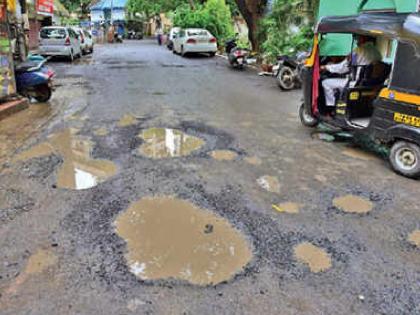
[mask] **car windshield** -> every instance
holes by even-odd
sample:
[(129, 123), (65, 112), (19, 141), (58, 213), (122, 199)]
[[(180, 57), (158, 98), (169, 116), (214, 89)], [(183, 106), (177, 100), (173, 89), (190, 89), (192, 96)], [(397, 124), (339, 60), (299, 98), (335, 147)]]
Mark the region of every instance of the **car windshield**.
[(41, 38), (48, 39), (63, 39), (66, 37), (66, 33), (64, 29), (57, 29), (50, 28), (46, 29), (42, 29), (40, 34)]
[(188, 32), (187, 30), (188, 36), (208, 36), (208, 32), (205, 30), (189, 30)]

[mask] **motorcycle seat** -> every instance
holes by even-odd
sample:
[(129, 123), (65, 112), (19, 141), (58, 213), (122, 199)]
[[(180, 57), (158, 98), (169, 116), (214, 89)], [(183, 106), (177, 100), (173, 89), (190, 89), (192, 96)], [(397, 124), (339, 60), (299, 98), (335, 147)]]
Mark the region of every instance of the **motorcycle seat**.
[(26, 61), (19, 64), (15, 67), (15, 71), (16, 73), (20, 73), (32, 71), (36, 71), (41, 67), (42, 63), (41, 61), (41, 63), (38, 61)]

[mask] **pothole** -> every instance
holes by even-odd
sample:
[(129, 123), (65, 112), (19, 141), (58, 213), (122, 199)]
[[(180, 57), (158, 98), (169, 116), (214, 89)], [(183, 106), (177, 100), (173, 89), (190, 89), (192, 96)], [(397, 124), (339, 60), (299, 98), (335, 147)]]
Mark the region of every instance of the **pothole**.
[(367, 213), (371, 211), (373, 207), (373, 203), (368, 200), (365, 199), (358, 196), (350, 195), (345, 195), (347, 196), (339, 197), (335, 198), (333, 201), (334, 206), (345, 212), (352, 213)]
[(105, 181), (117, 173), (117, 167), (113, 162), (106, 160), (100, 160), (91, 158), (91, 153), (94, 143), (88, 138), (75, 135), (73, 130), (67, 129), (59, 133), (53, 135), (45, 142), (35, 146), (27, 151), (23, 152), (16, 157), (16, 160), (23, 161), (38, 157), (47, 156), (53, 154), (59, 155), (63, 158), (63, 162), (57, 174), (57, 187), (61, 188), (81, 190), (91, 188)]
[(178, 157), (190, 155), (193, 152), (201, 148), (206, 143), (203, 139), (187, 134), (179, 130), (166, 128), (152, 128), (143, 131), (139, 136), (144, 142), (139, 149), (139, 153), (144, 156), (157, 159), (161, 158)]
[(93, 132), (95, 136), (104, 136), (108, 135), (108, 130), (106, 128), (102, 127), (98, 128), (96, 128)]
[(409, 235), (408, 240), (410, 243), (418, 247), (420, 247), (420, 230), (415, 230)]
[(257, 181), (260, 187), (270, 192), (277, 193), (281, 192), (280, 191), (280, 184), (277, 178), (273, 176), (270, 176), (267, 175), (260, 177)]
[(249, 157), (247, 157), (244, 159), (247, 163), (252, 165), (257, 166), (262, 164), (262, 160), (259, 157), (253, 156)]
[(287, 202), (286, 203), (276, 204), (278, 205), (273, 205), (273, 208), (277, 211), (281, 213), (298, 214), (301, 206), (301, 205), (297, 203)]
[(142, 280), (175, 279), (184, 280), (197, 285), (214, 285), (230, 279), (244, 267), (252, 259), (252, 252), (248, 243), (242, 234), (231, 226), (228, 221), (204, 209), (200, 209), (188, 201), (167, 197), (145, 198), (131, 205), (126, 211), (119, 215), (115, 223), (117, 234), (127, 242), (128, 253), (126, 255), (126, 261), (132, 273)]
[(325, 250), (312, 244), (308, 242), (305, 242), (298, 245), (294, 248), (294, 253), (297, 260), (309, 266), (311, 272), (317, 273), (322, 272), (327, 270), (332, 267), (331, 257)]
[(210, 156), (214, 159), (221, 161), (231, 161), (237, 158), (238, 154), (236, 152), (228, 150), (217, 150), (210, 152)]
[(137, 123), (137, 119), (132, 115), (127, 114), (123, 116), (122, 116), (120, 120), (119, 120), (117, 125), (120, 127), (127, 127), (133, 125)]

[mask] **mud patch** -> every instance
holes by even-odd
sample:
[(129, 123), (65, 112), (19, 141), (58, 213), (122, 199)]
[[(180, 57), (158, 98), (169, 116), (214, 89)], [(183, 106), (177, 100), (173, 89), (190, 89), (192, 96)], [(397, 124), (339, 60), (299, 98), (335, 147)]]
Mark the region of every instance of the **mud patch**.
[(120, 127), (129, 127), (127, 126), (135, 125), (137, 123), (137, 119), (132, 115), (125, 114), (120, 120), (119, 120), (117, 125)]
[(237, 158), (238, 154), (236, 152), (228, 150), (217, 150), (210, 152), (210, 155), (213, 159), (221, 161), (231, 161)]
[(361, 160), (367, 161), (374, 160), (375, 158), (375, 156), (371, 153), (364, 151), (363, 150), (351, 147), (348, 147), (342, 151), (342, 155), (343, 154), (349, 157)]
[(56, 154), (62, 157), (63, 161), (57, 175), (57, 187), (61, 188), (81, 190), (91, 188), (113, 176), (117, 173), (117, 167), (113, 162), (105, 160), (98, 160), (91, 158), (91, 153), (94, 143), (88, 138), (74, 135), (74, 131), (67, 129), (59, 133), (52, 135), (47, 142), (39, 144), (28, 150), (20, 154), (16, 158), (17, 161), (23, 161), (37, 157), (47, 156), (52, 154)]
[(317, 273), (325, 271), (331, 268), (332, 264), (331, 260), (331, 256), (323, 249), (316, 246), (308, 242), (305, 242), (298, 245), (294, 248), (294, 253), (297, 260), (308, 265), (311, 271), (312, 272)]
[(258, 179), (257, 180), (258, 185), (262, 188), (270, 192), (276, 193), (280, 193), (280, 184), (277, 178), (273, 176), (271, 176), (265, 175), (267, 176), (263, 176)]
[(420, 247), (420, 230), (415, 230), (409, 235), (408, 240), (410, 243), (418, 247)]
[(40, 249), (35, 253), (29, 257), (25, 268), (23, 272), (18, 275), (15, 279), (5, 291), (5, 296), (11, 296), (17, 293), (20, 286), (26, 282), (30, 276), (43, 273), (43, 272), (57, 264), (58, 260), (57, 256), (49, 250)]
[(0, 224), (6, 222), (13, 221), (17, 217), (22, 214), (31, 210), (35, 204), (35, 201), (24, 193), (18, 190), (11, 188), (6, 189), (0, 189)]
[(366, 213), (370, 212), (373, 208), (373, 203), (368, 200), (365, 199), (357, 196), (351, 195), (347, 195), (342, 197), (338, 197), (333, 200), (333, 205), (337, 208), (345, 212), (352, 213)]
[(52, 252), (47, 250), (41, 249), (31, 256), (30, 257), (25, 268), (24, 273), (29, 274), (36, 274), (41, 273), (47, 269), (48, 268), (56, 264), (58, 259), (57, 258)]
[(162, 158), (177, 157), (186, 156), (201, 148), (206, 143), (203, 139), (187, 134), (179, 130), (166, 128), (152, 128), (143, 131), (139, 136), (144, 142), (139, 149), (139, 154), (144, 155), (144, 156), (157, 159)]
[(252, 258), (252, 252), (246, 239), (224, 219), (208, 211), (197, 207), (188, 201), (167, 197), (160, 198), (145, 198), (133, 204), (123, 213), (119, 215), (115, 223), (118, 235), (126, 240), (128, 249), (126, 259), (132, 273), (144, 280), (153, 280), (173, 278), (186, 281), (198, 285), (214, 285), (230, 279), (246, 265)]
[(104, 136), (108, 135), (108, 130), (106, 128), (102, 127), (100, 128), (98, 128), (93, 131), (94, 135), (97, 136)]
[(250, 157), (248, 157), (244, 158), (245, 162), (247, 162), (249, 164), (256, 166), (258, 166), (262, 164), (262, 160), (258, 157), (254, 156)]
[(297, 203), (287, 202), (286, 203), (282, 203), (277, 205), (273, 205), (273, 208), (277, 211), (281, 213), (284, 213), (295, 214), (299, 213), (301, 205)]

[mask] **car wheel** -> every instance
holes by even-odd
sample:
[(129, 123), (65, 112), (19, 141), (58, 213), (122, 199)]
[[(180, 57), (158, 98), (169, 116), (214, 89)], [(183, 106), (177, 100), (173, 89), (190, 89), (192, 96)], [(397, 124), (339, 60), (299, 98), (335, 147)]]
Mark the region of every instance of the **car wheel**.
[(289, 67), (285, 66), (280, 69), (278, 74), (277, 77), (277, 82), (279, 86), (282, 90), (287, 90), (285, 91), (292, 90), (295, 86), (295, 76), (293, 70)]
[(216, 54), (216, 52), (210, 52), (209, 55), (210, 57), (214, 57)]
[(404, 141), (398, 141), (392, 146), (389, 158), (391, 164), (394, 171), (404, 176), (411, 178), (416, 178), (420, 177), (420, 147), (416, 144), (410, 142)]
[(301, 104), (300, 108), (299, 109), (299, 115), (301, 122), (304, 126), (312, 128), (317, 126), (319, 122), (319, 120), (311, 114), (309, 112), (308, 114), (304, 104)]

